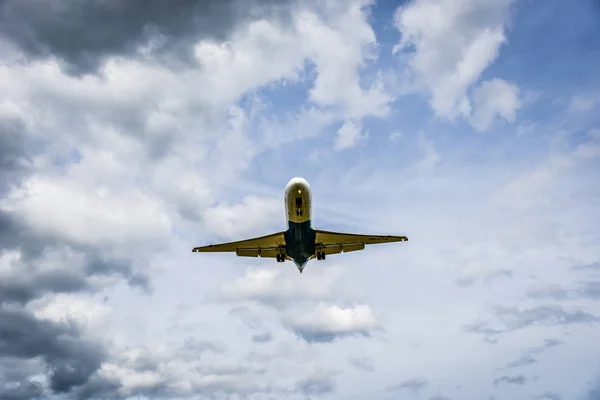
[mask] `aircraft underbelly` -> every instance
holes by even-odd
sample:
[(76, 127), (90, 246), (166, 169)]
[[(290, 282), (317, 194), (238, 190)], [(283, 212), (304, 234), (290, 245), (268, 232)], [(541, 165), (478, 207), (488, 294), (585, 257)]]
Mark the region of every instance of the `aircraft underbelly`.
[(286, 242), (286, 253), (297, 265), (304, 265), (314, 253), (315, 249), (315, 239), (316, 235), (314, 230), (311, 227), (310, 220), (305, 222), (299, 223), (289, 222), (289, 228), (284, 234)]

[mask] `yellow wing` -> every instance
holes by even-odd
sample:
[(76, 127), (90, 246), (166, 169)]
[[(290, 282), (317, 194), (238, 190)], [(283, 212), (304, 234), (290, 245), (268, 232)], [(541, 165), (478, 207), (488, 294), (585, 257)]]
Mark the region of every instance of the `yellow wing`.
[(264, 257), (275, 258), (277, 254), (282, 252), (285, 253), (285, 246), (284, 231), (263, 236), (239, 241), (211, 245), (196, 247), (191, 251), (196, 252), (235, 252), (237, 256), (252, 257)]
[(316, 238), (315, 243), (316, 247), (316, 251), (321, 251), (327, 254), (333, 254), (352, 251), (363, 250), (366, 245), (382, 243), (400, 242), (409, 240), (406, 236), (393, 236), (389, 235), (385, 236), (381, 235), (369, 235), (346, 233), (335, 232), (320, 230), (315, 230), (316, 234)]

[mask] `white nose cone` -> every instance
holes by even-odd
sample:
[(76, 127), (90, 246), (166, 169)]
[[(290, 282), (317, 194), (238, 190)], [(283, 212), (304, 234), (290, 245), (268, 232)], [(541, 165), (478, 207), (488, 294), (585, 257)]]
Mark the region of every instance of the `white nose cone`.
[(306, 188), (310, 190), (310, 186), (308, 182), (304, 178), (300, 177), (295, 177), (291, 179), (290, 180), (286, 186), (286, 192), (291, 188), (295, 186), (298, 186)]

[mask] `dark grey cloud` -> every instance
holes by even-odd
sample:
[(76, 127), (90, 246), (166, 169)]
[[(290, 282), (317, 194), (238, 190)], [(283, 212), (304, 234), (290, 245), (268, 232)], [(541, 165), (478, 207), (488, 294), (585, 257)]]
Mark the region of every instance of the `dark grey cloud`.
[(348, 360), (349, 364), (358, 370), (372, 372), (376, 371), (373, 365), (373, 359), (368, 357), (361, 357), (359, 358), (348, 358)]
[[(27, 174), (31, 167), (31, 159), (28, 154), (26, 136), (27, 132), (25, 122), (20, 118), (16, 116), (4, 116), (0, 115), (0, 196), (4, 195), (10, 188), (18, 183)], [(0, 219), (0, 231), (2, 222)]]
[[(0, 254), (7, 251), (19, 251), (21, 267), (11, 275), (7, 275), (0, 282), (0, 303), (7, 302), (26, 303), (49, 292), (68, 293), (91, 289), (87, 278), (93, 276), (119, 275), (127, 280), (130, 285), (150, 292), (151, 286), (146, 274), (133, 268), (130, 260), (118, 260), (105, 255), (101, 247), (83, 246), (69, 241), (56, 235), (40, 233), (19, 215), (0, 208)], [(0, 197), (9, 188), (20, 185), (22, 180), (35, 172), (31, 166), (31, 154), (35, 152), (40, 144), (28, 139), (24, 122), (17, 118), (0, 117)], [(43, 271), (36, 267), (43, 259), (45, 252), (51, 249), (60, 249), (66, 247), (86, 256), (87, 261), (83, 269), (78, 269), (71, 265), (57, 265), (53, 268)]]
[(426, 378), (422, 377), (414, 377), (410, 379), (402, 382), (389, 388), (389, 390), (394, 390), (405, 389), (410, 390), (417, 393), (429, 384), (429, 382)]
[(43, 367), (39, 361), (34, 359), (30, 360), (23, 360), (19, 358), (0, 355), (0, 399), (15, 400), (21, 400), (39, 398), (44, 394), (44, 388), (40, 383), (30, 379), (32, 375), (43, 373)]
[(540, 326), (549, 326), (583, 324), (590, 324), (600, 322), (600, 318), (596, 316), (580, 310), (567, 311), (561, 305), (541, 305), (536, 307), (528, 309), (520, 309), (516, 307), (495, 307), (493, 311), (493, 321), (480, 321), (466, 325), (465, 330), (469, 332), (483, 335), (490, 341), (494, 341), (498, 334), (514, 331), (535, 325)]
[(58, 293), (68, 293), (80, 291), (88, 288), (87, 282), (84, 276), (66, 269), (43, 271), (30, 273), (16, 273), (12, 276), (0, 281), (0, 303), (13, 302), (24, 304), (49, 292)]
[(78, 400), (97, 399), (110, 399), (118, 400), (122, 397), (118, 395), (118, 391), (121, 387), (121, 383), (118, 381), (109, 379), (95, 375), (84, 385), (78, 387), (73, 390), (73, 397)]
[(122, 277), (126, 280), (130, 287), (138, 288), (147, 293), (152, 292), (152, 286), (147, 272), (135, 269), (134, 268), (131, 260), (123, 259), (118, 259), (102, 255), (102, 252), (97, 249), (90, 249), (91, 251), (96, 250), (96, 252), (92, 252), (88, 259), (84, 269), (85, 274), (89, 277), (96, 276), (103, 276), (114, 275)]
[(256, 343), (267, 343), (272, 341), (273, 339), (272, 335), (268, 332), (266, 332), (262, 333), (256, 334), (251, 337), (252, 341)]
[[(146, 291), (150, 291), (150, 284), (147, 275), (133, 269), (129, 261), (114, 259), (101, 255), (101, 249), (77, 247), (76, 245), (65, 242), (61, 243), (60, 238), (34, 233), (31, 227), (18, 216), (0, 209), (0, 251), (17, 250), (20, 254), (20, 268), (12, 273), (8, 273), (0, 282), (0, 303), (9, 302), (15, 302), (24, 304), (47, 293), (70, 293), (82, 291), (93, 290), (88, 281), (88, 277), (118, 275), (126, 279), (131, 286), (139, 287)], [(37, 267), (44, 257), (44, 251), (50, 249), (56, 249), (66, 245), (86, 255), (86, 264), (81, 268), (77, 268), (73, 265), (57, 265), (53, 268), (43, 270)]]
[(527, 378), (526, 378), (522, 375), (517, 375), (515, 376), (503, 376), (494, 380), (494, 385), (497, 385), (501, 383), (504, 383), (516, 385), (523, 385), (527, 382)]
[(314, 377), (301, 380), (295, 383), (295, 391), (300, 392), (308, 396), (321, 396), (330, 393), (334, 391), (336, 387), (336, 383), (334, 379), (330, 376), (324, 377)]
[(5, 274), (4, 279), (0, 280), (0, 303), (11, 302), (25, 304), (48, 293), (69, 293), (98, 290), (90, 284), (90, 278), (97, 276), (119, 276), (125, 279), (130, 286), (140, 288), (146, 292), (152, 290), (147, 274), (135, 270), (128, 261), (109, 258), (101, 255), (102, 249), (90, 249), (86, 252), (80, 250), (82, 254), (87, 254), (85, 263), (82, 267), (66, 264), (56, 264), (54, 268), (42, 269), (37, 267), (44, 259), (43, 249), (48, 249), (60, 247), (59, 241), (55, 238), (46, 238), (35, 234), (14, 216), (0, 210), (0, 238), (3, 245), (0, 250), (18, 250), (22, 256), (19, 262), (19, 268)]
[[(82, 333), (81, 328), (72, 322), (60, 323), (39, 319), (23, 309), (0, 306), (0, 356), (16, 359), (29, 360), (39, 357), (45, 364), (51, 390), (55, 393), (65, 393), (76, 387), (86, 384), (90, 378), (98, 369), (106, 356), (104, 348), (81, 338)], [(26, 385), (20, 388), (14, 393), (19, 394), (24, 387), (27, 391), (38, 390)]]
[(542, 346), (534, 347), (528, 349), (516, 360), (508, 364), (505, 368), (514, 368), (534, 364), (539, 362), (534, 356), (538, 355), (544, 352), (549, 349), (563, 344), (563, 342), (558, 340), (552, 339), (545, 339)]
[(167, 2), (160, 0), (116, 0), (94, 1), (66, 0), (20, 0), (0, 2), (0, 34), (17, 46), (30, 58), (56, 57), (66, 63), (71, 72), (79, 74), (96, 70), (100, 62), (108, 56), (136, 53), (140, 47), (152, 48), (151, 53), (158, 54), (188, 61), (193, 41), (198, 38), (227, 39), (237, 24), (267, 14), (275, 14), (285, 18), (286, 5), (292, 0), (175, 0)]
[[(25, 124), (20, 118), (13, 116), (0, 116), (0, 170), (4, 174), (10, 171), (21, 169), (26, 167), (32, 162), (27, 155), (25, 145), (25, 133), (26, 129)], [(0, 178), (5, 179), (3, 174)]]
[[(101, 247), (81, 246), (63, 239), (59, 236), (39, 233), (19, 215), (0, 208), (0, 254), (5, 255), (10, 251), (18, 252), (20, 256), (13, 267), (4, 271), (0, 284), (0, 399), (22, 399), (47, 398), (53, 393), (78, 393), (77, 398), (89, 398), (95, 393), (113, 392), (121, 385), (117, 382), (105, 382), (95, 374), (107, 354), (103, 347), (82, 339), (82, 328), (71, 322), (54, 322), (38, 318), (22, 306), (49, 293), (69, 293), (98, 290), (89, 278), (100, 276), (119, 276), (128, 281), (130, 285), (149, 290), (149, 281), (145, 274), (136, 270), (127, 260), (118, 260), (106, 255)], [(0, 116), (0, 196), (4, 196), (8, 190), (21, 184), (23, 180), (35, 172), (31, 163), (32, 154), (40, 150), (38, 143), (28, 135), (26, 125), (20, 118)], [(70, 258), (52, 260), (47, 257), (49, 251), (61, 251), (65, 249), (84, 258), (83, 264)], [(31, 378), (43, 374), (48, 375), (49, 387), (43, 386)], [(4, 9), (7, 3), (1, 3), (0, 8)]]
[(34, 399), (43, 398), (43, 389), (42, 385), (38, 382), (30, 381), (24, 381), (11, 386), (10, 388), (6, 387), (0, 387), (0, 398), (4, 400), (27, 400)]

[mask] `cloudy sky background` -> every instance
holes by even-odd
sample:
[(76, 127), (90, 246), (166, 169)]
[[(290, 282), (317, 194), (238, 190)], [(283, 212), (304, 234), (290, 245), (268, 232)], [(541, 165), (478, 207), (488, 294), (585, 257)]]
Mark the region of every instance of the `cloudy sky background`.
[[(276, 1), (142, 1), (8, 0), (0, 3), (0, 399), (162, 398), (167, 399), (600, 399), (600, 179), (600, 5), (594, 0), (568, 2), (552, 0)], [(284, 229), (283, 187), (292, 176), (304, 176), (313, 187), (315, 227), (349, 232), (408, 235), (408, 243), (374, 246), (365, 251), (309, 263), (303, 275), (290, 263), (238, 258), (230, 254), (191, 254), (194, 246), (261, 235)]]

